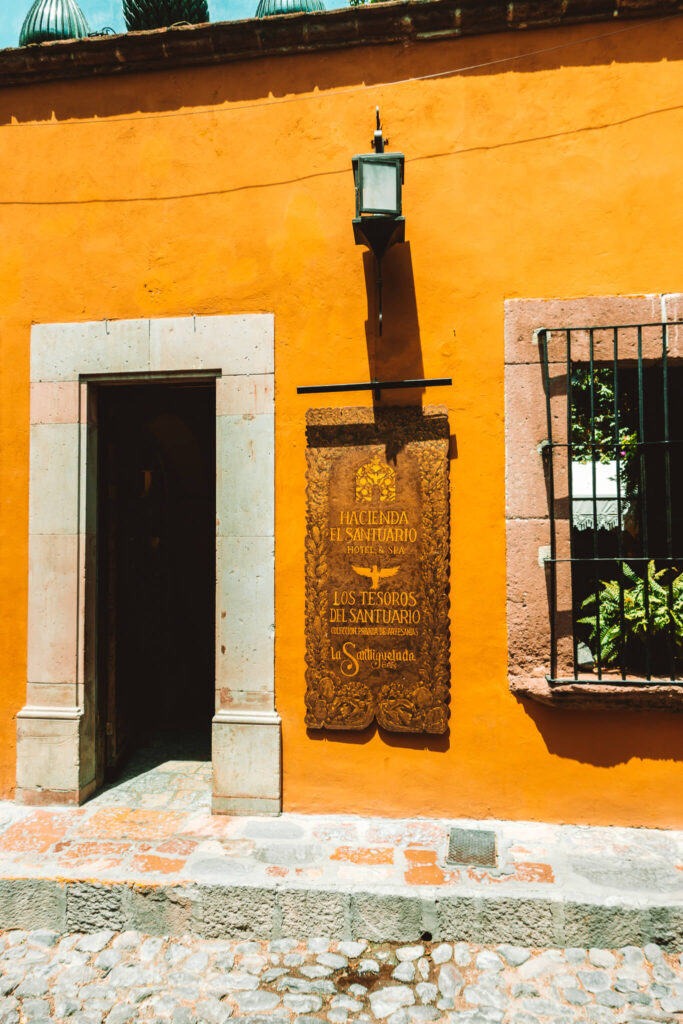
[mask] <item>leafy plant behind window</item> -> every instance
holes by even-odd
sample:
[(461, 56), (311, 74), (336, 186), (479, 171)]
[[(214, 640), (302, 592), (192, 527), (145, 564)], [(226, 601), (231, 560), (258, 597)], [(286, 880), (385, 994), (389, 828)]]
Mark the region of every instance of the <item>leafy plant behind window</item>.
[[(652, 661), (651, 670), (667, 674), (670, 644), (675, 658), (680, 657), (683, 646), (683, 575), (672, 568), (656, 569), (654, 559), (648, 563), (647, 582), (633, 571), (626, 562), (622, 563), (623, 582), (615, 580), (601, 582), (599, 594), (590, 594), (582, 603), (581, 610), (588, 613), (576, 623), (590, 626), (590, 646), (595, 651), (599, 642), (601, 662), (607, 666), (618, 664), (622, 657), (640, 671), (645, 671), (646, 647), (649, 643)], [(600, 628), (598, 636), (598, 611)]]
[[(626, 555), (634, 549), (640, 515), (638, 494), (639, 478), (638, 438), (633, 375), (620, 371), (615, 385), (614, 368), (605, 366), (591, 368), (584, 364), (575, 364), (571, 376), (571, 423), (572, 461), (583, 463), (619, 463), (619, 491), (622, 503), (621, 539), (617, 542), (618, 530), (599, 529), (599, 552), (603, 557), (609, 553)], [(599, 648), (602, 667), (610, 667), (624, 660), (631, 672), (641, 670), (646, 645), (656, 636), (667, 638), (669, 629), (677, 629), (668, 613), (668, 589), (652, 562), (648, 574), (648, 595), (642, 576), (623, 561), (621, 578), (597, 581), (589, 561), (580, 561), (574, 566), (573, 585), (581, 616), (575, 624), (586, 638), (594, 660)], [(593, 530), (585, 533), (579, 530), (575, 535), (575, 544), (584, 558), (594, 551)], [(602, 561), (601, 572), (616, 572), (618, 566)], [(618, 404), (618, 418), (615, 414), (615, 396)]]
[(632, 425), (632, 404), (626, 391), (619, 393), (619, 430), (616, 432), (614, 376), (613, 370), (608, 367), (594, 367), (592, 375), (593, 389), (593, 425), (591, 425), (591, 367), (576, 364), (572, 369), (571, 379), (572, 415), (572, 429), (571, 436), (573, 460), (584, 463), (592, 461), (606, 463), (617, 460), (617, 451), (627, 465), (632, 462), (637, 442), (637, 432)]

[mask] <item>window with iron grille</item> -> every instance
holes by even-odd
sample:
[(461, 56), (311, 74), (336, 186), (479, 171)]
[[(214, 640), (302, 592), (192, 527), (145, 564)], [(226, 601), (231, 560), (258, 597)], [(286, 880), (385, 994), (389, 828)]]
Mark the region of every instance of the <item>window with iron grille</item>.
[[(678, 358), (683, 325), (678, 322), (546, 330), (538, 331), (546, 403), (547, 441), (542, 445), (550, 514), (550, 551), (546, 563), (550, 609), (550, 662), (547, 680), (551, 687), (579, 683), (646, 687), (653, 682), (683, 685), (683, 361)], [(571, 616), (558, 612), (571, 607)]]

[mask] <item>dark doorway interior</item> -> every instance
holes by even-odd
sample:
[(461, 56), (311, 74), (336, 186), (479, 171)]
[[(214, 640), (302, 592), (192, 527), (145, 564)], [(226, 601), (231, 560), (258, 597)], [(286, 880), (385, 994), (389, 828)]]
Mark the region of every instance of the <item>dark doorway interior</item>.
[(134, 755), (137, 763), (143, 750), (150, 765), (166, 759), (209, 759), (211, 723), (214, 707), (215, 525), (215, 382), (101, 385), (98, 394), (98, 725), (98, 773), (101, 779), (115, 776)]

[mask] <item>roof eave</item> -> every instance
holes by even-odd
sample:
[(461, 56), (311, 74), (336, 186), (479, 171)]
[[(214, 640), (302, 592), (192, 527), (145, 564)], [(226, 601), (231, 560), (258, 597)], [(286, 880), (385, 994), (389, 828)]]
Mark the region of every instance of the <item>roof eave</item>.
[(530, 0), (521, 4), (504, 0), (395, 0), (391, 2), (312, 13), (302, 13), (189, 26), (37, 44), (21, 48), (0, 50), (0, 88), (50, 80), (156, 71), (354, 47), (443, 40), (464, 36), (515, 31), (581, 23), (655, 17), (683, 11), (683, 0)]

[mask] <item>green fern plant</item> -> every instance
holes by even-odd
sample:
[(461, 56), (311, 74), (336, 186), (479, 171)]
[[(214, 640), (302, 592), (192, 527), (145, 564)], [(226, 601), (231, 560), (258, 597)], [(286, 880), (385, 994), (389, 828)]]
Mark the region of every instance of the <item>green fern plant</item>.
[[(649, 641), (654, 663), (666, 665), (667, 647), (670, 639), (677, 657), (683, 649), (683, 574), (670, 567), (657, 571), (653, 559), (647, 567), (647, 589), (644, 579), (636, 574), (627, 564), (621, 565), (625, 579), (623, 586), (623, 648), (626, 657), (633, 656), (639, 662)], [(580, 606), (583, 613), (597, 605), (592, 612), (577, 620), (578, 624), (590, 626), (590, 641), (593, 651), (599, 645), (601, 661), (606, 666), (619, 662), (621, 652), (621, 585), (617, 580), (600, 582), (601, 590), (588, 596)], [(599, 613), (599, 638), (598, 633), (598, 609)]]
[(137, 31), (155, 29), (169, 26), (182, 22), (188, 22), (192, 24), (202, 23), (210, 21), (207, 0), (123, 0), (123, 11), (128, 31)]

